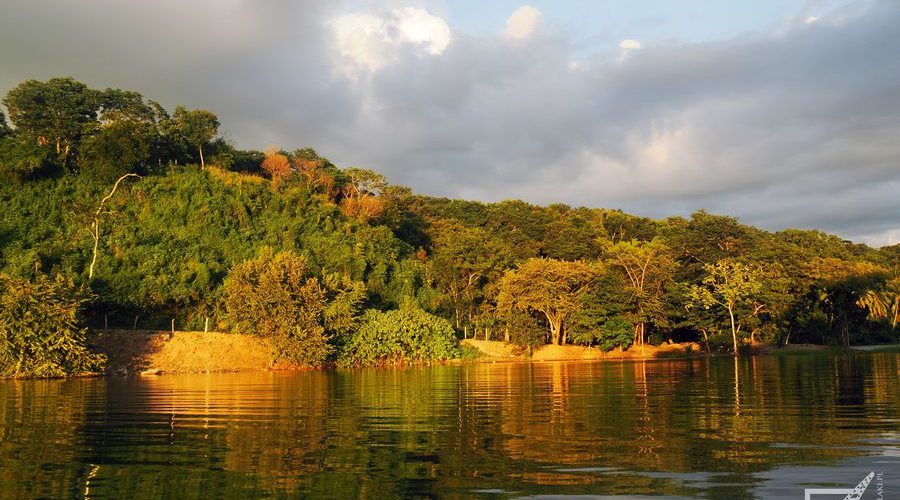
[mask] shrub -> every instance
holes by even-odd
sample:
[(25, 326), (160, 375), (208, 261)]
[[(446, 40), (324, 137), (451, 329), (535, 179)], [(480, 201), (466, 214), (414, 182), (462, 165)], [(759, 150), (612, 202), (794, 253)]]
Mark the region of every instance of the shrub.
[(347, 336), (338, 359), (339, 364), (345, 366), (367, 366), (424, 362), (454, 358), (459, 356), (459, 349), (452, 326), (447, 320), (430, 314), (418, 308), (408, 307), (403, 309), (385, 312), (370, 310), (363, 316), (361, 325), (357, 331)]
[(0, 375), (7, 377), (54, 377), (100, 371), (106, 359), (101, 354), (91, 353), (87, 348), (86, 332), (80, 312), (90, 296), (85, 289), (74, 285), (72, 281), (58, 276), (54, 280), (41, 275), (35, 281), (19, 280), (0, 273)]
[(634, 325), (629, 321), (621, 316), (617, 315), (608, 319), (597, 327), (589, 329), (577, 329), (572, 332), (572, 341), (579, 344), (592, 345), (597, 344), (603, 351), (609, 351), (619, 347), (626, 349), (631, 345), (634, 339)]
[(527, 312), (518, 310), (509, 310), (504, 318), (505, 322), (505, 327), (509, 333), (509, 338), (511, 343), (523, 349), (528, 357), (532, 355), (534, 350), (545, 343), (547, 338), (547, 330), (533, 315)]
[(270, 248), (264, 248), (257, 259), (246, 261), (232, 268), (225, 282), (225, 300), (226, 314), (233, 328), (239, 331), (257, 334), (269, 338), (274, 345), (276, 358), (316, 366), (321, 365), (332, 349), (322, 323), (322, 316), (326, 306), (326, 292), (312, 273), (306, 259), (291, 252), (274, 253)]

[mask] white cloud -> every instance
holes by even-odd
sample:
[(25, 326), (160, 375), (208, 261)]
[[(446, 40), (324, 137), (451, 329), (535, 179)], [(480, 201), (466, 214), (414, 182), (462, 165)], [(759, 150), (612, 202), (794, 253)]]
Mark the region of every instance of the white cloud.
[(406, 7), (392, 10), (384, 14), (364, 13), (355, 13), (342, 15), (333, 20), (332, 25), (338, 51), (348, 65), (344, 66), (344, 71), (351, 74), (357, 73), (361, 70), (376, 71), (388, 64), (394, 57), (397, 49), (405, 45), (411, 45), (430, 55), (440, 55), (451, 42), (451, 31), (447, 23), (441, 18), (416, 7)]
[(509, 39), (523, 39), (529, 37), (535, 30), (540, 20), (541, 14), (539, 10), (532, 6), (528, 5), (523, 5), (513, 12), (507, 20), (504, 32), (504, 36)]
[(633, 39), (625, 39), (619, 42), (619, 47), (624, 50), (639, 50), (642, 48), (642, 44), (638, 41)]
[(632, 39), (625, 39), (619, 42), (620, 53), (617, 59), (620, 63), (624, 61), (629, 57), (632, 52), (642, 49), (642, 45), (639, 41)]

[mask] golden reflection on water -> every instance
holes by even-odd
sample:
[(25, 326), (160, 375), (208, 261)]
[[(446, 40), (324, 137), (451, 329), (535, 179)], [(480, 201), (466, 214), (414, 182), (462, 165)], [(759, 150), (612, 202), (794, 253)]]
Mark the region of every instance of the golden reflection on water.
[[(219, 374), (56, 381), (0, 381), (0, 497), (68, 496), (103, 497), (237, 497), (294, 494), (329, 497), (426, 495), (465, 496), (477, 490), (526, 493), (658, 494), (691, 496), (721, 491), (742, 496), (760, 487), (759, 473), (781, 467), (830, 464), (868, 454), (859, 444), (874, 436), (898, 436), (898, 356), (890, 353), (851, 356), (783, 356), (636, 362), (508, 363), (328, 372)], [(725, 486), (694, 481), (695, 475), (728, 475)]]

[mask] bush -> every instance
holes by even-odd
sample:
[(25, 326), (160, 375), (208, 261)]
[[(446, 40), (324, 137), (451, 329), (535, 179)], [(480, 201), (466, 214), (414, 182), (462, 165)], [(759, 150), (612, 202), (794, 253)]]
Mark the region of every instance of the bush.
[(306, 259), (291, 252), (274, 253), (270, 248), (264, 248), (257, 259), (246, 261), (232, 268), (224, 284), (226, 314), (233, 328), (242, 332), (253, 333), (269, 338), (275, 348), (276, 358), (307, 365), (318, 366), (322, 364), (332, 349), (322, 323), (322, 316), (326, 306), (326, 292), (312, 273)]
[(337, 363), (344, 366), (369, 366), (426, 362), (459, 357), (459, 347), (451, 324), (446, 320), (414, 307), (407, 308), (385, 312), (370, 310), (363, 316), (360, 328), (345, 338)]
[(523, 349), (528, 357), (532, 355), (534, 350), (545, 343), (547, 338), (547, 329), (531, 314), (527, 312), (516, 310), (509, 310), (505, 318), (505, 326), (508, 330), (511, 343)]
[(634, 339), (634, 326), (631, 322), (619, 315), (615, 315), (598, 325), (591, 328), (583, 328), (574, 329), (571, 336), (574, 343), (586, 345), (598, 345), (603, 351), (609, 351), (619, 347), (626, 349), (631, 345)]
[(600, 330), (599, 343), (600, 348), (605, 351), (609, 351), (619, 347), (626, 349), (631, 345), (634, 340), (634, 325), (626, 319), (620, 316), (614, 316), (603, 324)]
[(75, 286), (72, 281), (58, 276), (54, 280), (41, 275), (34, 282), (16, 279), (0, 273), (0, 375), (7, 377), (54, 377), (100, 371), (106, 359), (102, 355), (90, 352), (87, 347), (86, 332), (80, 312), (89, 296), (84, 288)]

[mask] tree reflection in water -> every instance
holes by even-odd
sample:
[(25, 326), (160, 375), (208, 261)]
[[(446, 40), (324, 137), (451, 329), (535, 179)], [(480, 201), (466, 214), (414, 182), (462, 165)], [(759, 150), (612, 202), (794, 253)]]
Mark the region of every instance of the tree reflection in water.
[[(31, 497), (236, 498), (293, 494), (327, 497), (466, 496), (478, 491), (497, 491), (509, 494), (637, 494), (752, 497), (765, 480), (766, 472), (787, 466), (836, 465), (842, 460), (879, 453), (858, 443), (884, 434), (896, 436), (899, 386), (897, 354), (876, 353), (860, 355), (828, 354), (631, 362), (488, 364), (326, 372), (222, 374), (53, 381), (0, 381), (0, 497)], [(796, 485), (823, 480), (799, 474)]]

